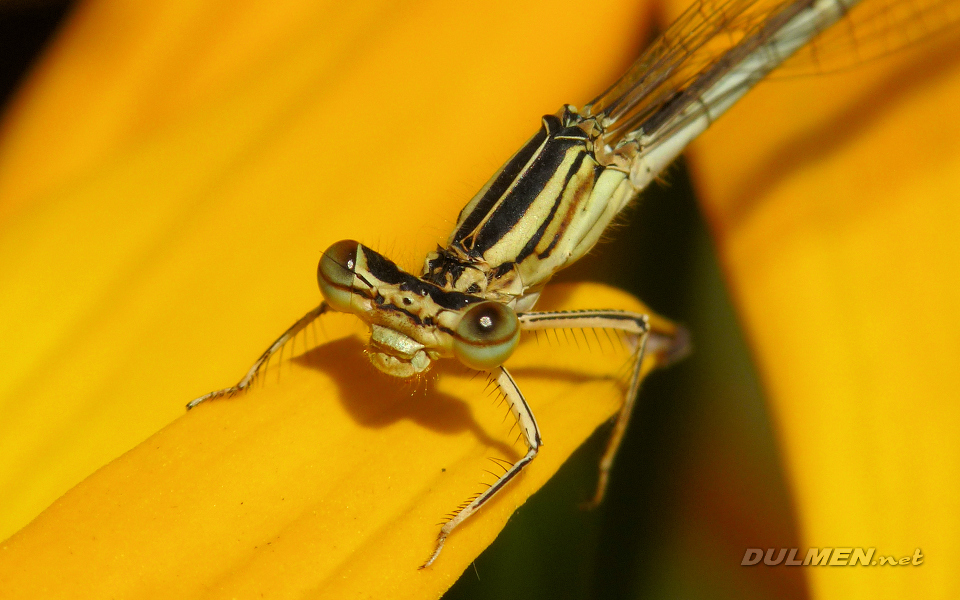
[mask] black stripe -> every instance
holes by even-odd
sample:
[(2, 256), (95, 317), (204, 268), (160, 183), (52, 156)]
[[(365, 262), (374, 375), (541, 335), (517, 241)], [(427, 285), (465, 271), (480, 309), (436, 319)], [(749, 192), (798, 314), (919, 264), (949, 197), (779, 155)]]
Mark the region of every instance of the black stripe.
[(570, 148), (585, 145), (585, 133), (582, 138), (571, 135), (573, 129), (580, 130), (574, 127), (565, 129), (561, 132), (563, 137), (551, 137), (533, 163), (519, 177), (517, 184), (494, 210), (487, 221), (478, 232), (471, 245), (466, 249), (471, 256), (479, 257), (496, 244), (522, 219), (531, 205), (538, 197), (566, 158)]
[[(431, 298), (436, 304), (442, 308), (450, 310), (459, 310), (469, 305), (482, 301), (482, 298), (454, 291), (447, 291), (440, 287), (416, 277), (400, 269), (396, 264), (373, 250), (361, 245), (366, 261), (368, 271), (379, 280), (388, 285), (396, 286), (400, 291), (410, 292), (418, 296)], [(399, 307), (395, 307), (403, 312), (407, 312)]]
[(569, 311), (540, 313), (535, 314), (527, 313), (521, 313), (517, 315), (523, 317), (527, 322), (532, 323), (547, 320), (573, 320), (585, 318), (602, 318), (617, 321), (633, 321), (639, 323), (643, 322), (643, 316), (625, 311), (605, 310), (573, 310)]
[[(562, 237), (563, 232), (562, 231), (557, 234), (545, 250), (538, 255), (538, 258), (542, 260), (548, 258)], [(595, 162), (593, 180), (593, 184), (590, 191), (592, 192), (593, 187), (605, 168)], [(580, 210), (580, 201), (571, 207), (575, 210)], [(590, 158), (596, 160), (592, 150), (590, 153)], [(566, 182), (563, 188), (566, 188)]]
[(558, 131), (561, 127), (561, 123), (557, 117), (550, 115), (543, 117), (541, 129), (505, 164), (494, 182), (455, 233), (453, 239), (459, 241), (466, 237), (474, 229), (478, 226), (484, 217), (509, 188), (512, 183), (521, 173), (526, 165), (540, 149), (548, 139), (551, 131)]
[(404, 272), (394, 263), (382, 255), (362, 245), (360, 247), (364, 254), (367, 270), (379, 280), (389, 285), (398, 285), (402, 283), (410, 276)]
[[(580, 169), (588, 153), (585, 151), (581, 151), (568, 171), (560, 194), (555, 199), (548, 216), (541, 225), (536, 233), (527, 243), (516, 258), (516, 262), (521, 262), (531, 254), (539, 243), (547, 229), (553, 221), (566, 193), (567, 188), (572, 178)], [(562, 232), (557, 232), (546, 251), (542, 253), (538, 256), (541, 260), (549, 256), (549, 252), (554, 248), (562, 236)]]

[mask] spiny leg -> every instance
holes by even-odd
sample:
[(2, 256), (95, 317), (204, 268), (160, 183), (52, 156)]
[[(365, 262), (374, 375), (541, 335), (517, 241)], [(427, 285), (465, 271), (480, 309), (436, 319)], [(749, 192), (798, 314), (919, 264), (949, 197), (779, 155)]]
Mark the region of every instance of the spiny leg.
[(321, 302), (321, 304), (307, 313), (284, 332), (257, 360), (251, 367), (243, 378), (234, 386), (214, 391), (193, 400), (185, 406), (189, 410), (201, 403), (208, 400), (237, 393), (247, 388), (274, 354), (281, 350), (285, 344), (330, 309), (326, 302)]
[(628, 387), (624, 401), (614, 423), (614, 427), (599, 464), (598, 482), (594, 495), (585, 505), (589, 508), (595, 507), (602, 501), (608, 484), (609, 474), (618, 451), (631, 416), (639, 389), (641, 377), (641, 368), (645, 353), (645, 348), (650, 329), (647, 315), (631, 312), (611, 310), (532, 312), (518, 315), (523, 330), (544, 330), (564, 328), (590, 328), (616, 331), (636, 336), (637, 344), (633, 355)]
[(495, 483), (455, 512), (452, 518), (444, 524), (438, 536), (435, 550), (420, 569), (430, 566), (436, 559), (442, 550), (445, 540), (456, 527), (473, 514), (499, 491), (535, 458), (542, 443), (540, 432), (533, 414), (525, 399), (513, 379), (505, 368), (501, 366), (493, 371), (496, 383), (501, 390), (516, 420), (528, 449), (527, 453), (518, 461), (510, 466), (498, 479)]

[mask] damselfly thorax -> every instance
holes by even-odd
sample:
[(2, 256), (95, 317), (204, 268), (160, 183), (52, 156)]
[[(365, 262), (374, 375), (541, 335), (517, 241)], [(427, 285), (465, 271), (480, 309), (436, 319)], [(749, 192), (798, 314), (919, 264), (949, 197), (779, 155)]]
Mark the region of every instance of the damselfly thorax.
[[(233, 394), (247, 388), (275, 352), (328, 310), (354, 314), (370, 328), (367, 356), (380, 371), (404, 379), (426, 372), (435, 361), (453, 357), (468, 367), (487, 372), (506, 400), (519, 426), (527, 451), (491, 487), (462, 505), (441, 528), (435, 550), (423, 566), (429, 566), (439, 554), (448, 535), (515, 477), (537, 455), (542, 443), (537, 420), (505, 365), (516, 347), (521, 331), (570, 328), (603, 329), (628, 337), (632, 351), (627, 390), (599, 469), (599, 482), (592, 502), (599, 502), (637, 394), (643, 360), (664, 366), (684, 353), (687, 339), (682, 329), (644, 314), (602, 309), (579, 311), (534, 311), (538, 296), (553, 274), (584, 256), (596, 243), (612, 221), (697, 136), (767, 74), (822, 33), (852, 10), (862, 10), (869, 35), (859, 37), (861, 60), (892, 50), (891, 44), (877, 45), (877, 35), (899, 32), (905, 24), (939, 14), (941, 0), (911, 5), (911, 11), (889, 11), (898, 0), (729, 0), (712, 3), (701, 0), (689, 9), (650, 47), (620, 80), (580, 110), (568, 105), (542, 119), (539, 131), (515, 153), (462, 210), (446, 245), (429, 254), (419, 276), (404, 271), (386, 257), (355, 241), (336, 242), (324, 253), (317, 270), (323, 301), (282, 334), (261, 356), (237, 385), (199, 397), (188, 408), (212, 398)], [(955, 24), (957, 14), (946, 12), (947, 17), (931, 21), (930, 32)], [(915, 41), (907, 35), (894, 43), (901, 45)]]
[(516, 314), (531, 311), (544, 285), (554, 273), (583, 256), (597, 241), (617, 212), (638, 193), (623, 170), (599, 164), (593, 150), (599, 129), (594, 122), (589, 125), (568, 105), (556, 116), (543, 117), (541, 130), (518, 151), (462, 211), (447, 246), (429, 254), (419, 278), (404, 272), (382, 255), (354, 241), (339, 242), (326, 251), (318, 269), (319, 286), (330, 308), (356, 315), (371, 326), (368, 357), (382, 372), (401, 377), (410, 377), (426, 370), (437, 358), (454, 357), (473, 369), (490, 369), (503, 364), (517, 346), (521, 323)]

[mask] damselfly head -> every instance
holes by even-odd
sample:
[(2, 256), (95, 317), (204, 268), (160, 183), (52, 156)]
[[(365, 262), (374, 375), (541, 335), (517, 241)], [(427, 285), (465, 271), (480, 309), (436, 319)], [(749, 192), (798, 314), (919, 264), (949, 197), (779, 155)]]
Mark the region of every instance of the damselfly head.
[(408, 378), (425, 372), (437, 358), (454, 356), (471, 369), (487, 370), (499, 366), (512, 354), (519, 340), (520, 324), (516, 312), (507, 305), (475, 295), (447, 289), (407, 273), (378, 253), (351, 239), (334, 243), (324, 254), (318, 266), (318, 283), (326, 303), (334, 310), (353, 314), (369, 325), (371, 333), (367, 355), (377, 369), (394, 376)]
[[(408, 378), (426, 371), (437, 354), (423, 342), (401, 332), (403, 318), (414, 316), (421, 295), (414, 292), (404, 292), (397, 283), (397, 275), (403, 274), (395, 265), (371, 250), (352, 240), (343, 240), (333, 244), (324, 253), (318, 266), (318, 284), (326, 302), (333, 310), (354, 314), (369, 325), (371, 332), (367, 356), (378, 369), (395, 377)], [(376, 269), (376, 273), (370, 271), (371, 257)]]

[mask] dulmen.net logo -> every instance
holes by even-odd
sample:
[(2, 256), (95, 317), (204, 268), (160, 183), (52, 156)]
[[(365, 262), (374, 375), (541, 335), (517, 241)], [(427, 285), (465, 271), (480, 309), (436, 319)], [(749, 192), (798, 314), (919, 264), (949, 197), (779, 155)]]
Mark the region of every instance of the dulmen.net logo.
[(797, 548), (772, 548), (768, 549), (748, 548), (745, 553), (741, 562), (741, 566), (751, 566), (761, 564), (769, 566), (915, 566), (922, 565), (924, 557), (919, 547), (911, 555), (901, 556), (879, 555), (875, 548), (825, 547), (823, 548), (808, 548), (804, 554)]

